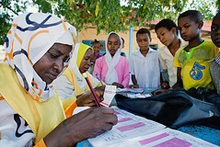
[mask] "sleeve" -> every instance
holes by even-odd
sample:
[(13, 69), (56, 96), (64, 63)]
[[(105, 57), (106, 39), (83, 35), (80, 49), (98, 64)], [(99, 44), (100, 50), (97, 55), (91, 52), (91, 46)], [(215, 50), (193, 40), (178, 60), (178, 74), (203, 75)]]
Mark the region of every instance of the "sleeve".
[(162, 51), (159, 50), (158, 52), (158, 56), (163, 69), (165, 70), (168, 69), (165, 61), (162, 57)]
[(33, 146), (34, 142), (33, 141), (35, 138), (36, 137), (25, 120), (11, 108), (11, 106), (2, 98), (0, 101), (0, 109), (1, 107), (0, 116), (0, 135), (1, 133), (0, 140), (0, 146), (24, 146), (28, 147)]
[(75, 100), (65, 111), (65, 115), (67, 119), (69, 117), (72, 116), (74, 110), (77, 106), (77, 104)]
[(75, 89), (73, 85), (68, 79), (65, 75), (61, 75), (60, 77), (56, 79), (53, 83), (54, 88), (57, 92), (59, 96), (61, 99), (62, 100), (69, 99), (67, 98), (75, 97)]
[(33, 147), (47, 147), (43, 139), (42, 139)]
[(102, 65), (100, 61), (101, 61), (102, 57), (98, 59), (97, 59), (94, 66), (93, 76), (95, 77), (97, 73), (98, 75), (101, 79), (101, 75)]
[(134, 61), (132, 60), (134, 60), (132, 54), (129, 60), (129, 73), (132, 75), (134, 75), (134, 68), (133, 70), (134, 65)]
[(122, 83), (123, 86), (126, 87), (128, 86), (130, 78), (129, 69), (129, 65), (127, 60), (125, 57), (124, 64), (125, 62), (124, 67), (124, 75)]
[(181, 67), (181, 65), (179, 61), (178, 60), (179, 55), (181, 50), (178, 50), (175, 54), (174, 58), (174, 62), (173, 65), (177, 67)]
[(215, 56), (216, 57), (217, 56), (219, 52), (219, 48), (216, 46), (214, 46)]

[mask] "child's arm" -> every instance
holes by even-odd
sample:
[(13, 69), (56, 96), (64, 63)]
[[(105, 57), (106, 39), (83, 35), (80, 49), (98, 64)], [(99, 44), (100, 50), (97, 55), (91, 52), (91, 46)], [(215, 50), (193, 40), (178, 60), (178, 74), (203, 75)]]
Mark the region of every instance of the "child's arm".
[(97, 73), (98, 75), (101, 79), (102, 81), (101, 74), (101, 70), (102, 66), (101, 68), (102, 63), (101, 65), (98, 59), (97, 59), (94, 66), (93, 76), (94, 76), (95, 78)]
[(166, 89), (170, 88), (169, 82), (163, 80), (163, 75), (161, 74), (164, 74), (164, 70), (163, 72), (160, 72), (160, 85), (162, 89)]
[(122, 85), (125, 87), (127, 87), (129, 83), (130, 79), (129, 69), (129, 65), (127, 60), (125, 57), (124, 64), (124, 72), (122, 81)]
[(132, 88), (138, 88), (139, 86), (137, 83), (137, 81), (134, 74), (133, 76), (132, 74), (131, 79), (132, 79), (133, 85), (130, 85), (127, 87)]
[(183, 85), (181, 77), (181, 68), (179, 67), (177, 67), (177, 82), (171, 87), (174, 88), (183, 87)]

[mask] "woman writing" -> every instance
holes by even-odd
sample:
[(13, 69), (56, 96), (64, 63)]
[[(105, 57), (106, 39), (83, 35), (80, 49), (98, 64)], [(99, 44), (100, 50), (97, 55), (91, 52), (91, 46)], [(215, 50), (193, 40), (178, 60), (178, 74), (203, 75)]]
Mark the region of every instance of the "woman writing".
[[(77, 43), (73, 54), (73, 58), (70, 60), (70, 64), (69, 66), (60, 77), (55, 80), (53, 84), (61, 99), (63, 101), (64, 109), (66, 109), (75, 99), (83, 96), (90, 92), (90, 90), (83, 76), (83, 73), (86, 73), (93, 88), (96, 88), (95, 91), (100, 91), (102, 90), (101, 86), (103, 85), (87, 71), (91, 65), (91, 61), (93, 57), (93, 49), (89, 46), (82, 43)], [(89, 100), (87, 100), (87, 106), (92, 106), (89, 104)]]
[[(92, 108), (70, 117), (66, 119), (59, 97), (52, 87), (52, 81), (60, 75), (68, 65), (69, 60), (74, 44), (74, 40), (76, 32), (74, 27), (60, 19), (49, 14), (38, 13), (34, 14), (30, 13), (22, 14), (14, 20), (12, 26), (7, 35), (5, 46), (6, 56), (4, 63), (0, 63), (0, 131), (1, 137), (0, 142), (0, 146), (32, 146), (36, 144), (36, 146), (72, 146), (85, 139), (95, 137), (107, 130), (111, 129), (113, 125), (117, 123), (117, 119), (112, 109), (102, 108)], [(73, 106), (77, 106), (79, 100), (77, 100)], [(95, 122), (96, 127), (93, 126)]]

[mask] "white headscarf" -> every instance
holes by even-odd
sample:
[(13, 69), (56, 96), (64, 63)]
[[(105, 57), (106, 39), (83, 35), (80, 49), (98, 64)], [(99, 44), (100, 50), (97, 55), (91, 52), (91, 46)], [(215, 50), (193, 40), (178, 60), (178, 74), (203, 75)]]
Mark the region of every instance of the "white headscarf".
[[(122, 40), (120, 36), (116, 33), (114, 32), (110, 32), (107, 37), (105, 41), (105, 47), (106, 51), (105, 60), (108, 66), (108, 70), (106, 74), (105, 81), (108, 84), (112, 84), (114, 82), (118, 82), (118, 78), (117, 73), (115, 70), (115, 67), (118, 63), (121, 56), (120, 53), (121, 53), (122, 45)], [(113, 59), (107, 47), (108, 41), (110, 35), (113, 34), (113, 33), (117, 35), (118, 36), (120, 41), (120, 45), (119, 49), (118, 49), (113, 57)]]
[[(81, 62), (85, 54), (88, 49), (92, 49), (93, 53), (94, 52), (92, 48), (89, 46), (82, 43), (77, 43), (74, 50), (73, 57), (71, 59), (69, 67), (72, 71), (74, 75), (76, 81), (81, 89), (84, 90), (86, 89), (87, 84), (84, 77), (83, 76), (80, 72), (79, 69)], [(93, 82), (93, 88), (97, 86), (99, 82), (98, 80), (91, 75), (91, 78)]]
[[(68, 23), (64, 21), (57, 17), (50, 14), (38, 13), (25, 13), (14, 19), (12, 26), (7, 35), (5, 44), (6, 54), (5, 63), (11, 66), (15, 71), (18, 77), (19, 81), (22, 86), (32, 97), (34, 99), (38, 101), (43, 101), (47, 100), (54, 95), (54, 92), (51, 84), (46, 84), (39, 76), (34, 70), (33, 66), (51, 47), (55, 43), (60, 43), (70, 45), (74, 47), (76, 36), (76, 29)], [(69, 65), (66, 62), (64, 66), (65, 68)]]

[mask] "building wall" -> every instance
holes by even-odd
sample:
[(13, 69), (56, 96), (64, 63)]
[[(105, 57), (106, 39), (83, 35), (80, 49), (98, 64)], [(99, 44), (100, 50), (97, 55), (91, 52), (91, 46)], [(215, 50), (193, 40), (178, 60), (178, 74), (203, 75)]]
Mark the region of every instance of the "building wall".
[[(108, 34), (107, 32), (103, 31), (98, 35), (95, 27), (88, 27), (85, 31), (85, 29), (79, 32), (78, 33), (78, 42), (82, 42), (84, 40), (93, 40), (95, 39), (105, 41), (106, 37)], [(120, 36), (124, 38), (125, 42), (124, 49), (122, 51), (126, 53), (128, 59), (129, 57), (129, 30), (125, 32), (117, 32)], [(152, 29), (150, 30), (152, 39), (151, 44), (158, 44), (158, 48), (159, 47), (163, 46), (160, 42), (155, 33), (154, 29)], [(133, 31), (133, 50), (134, 52), (137, 48), (136, 37), (136, 32), (141, 28), (134, 28)], [(203, 31), (202, 34), (202, 38), (206, 40), (211, 40), (210, 36), (210, 32), (208, 31)], [(2, 62), (4, 58), (4, 51), (0, 50), (0, 62)]]

